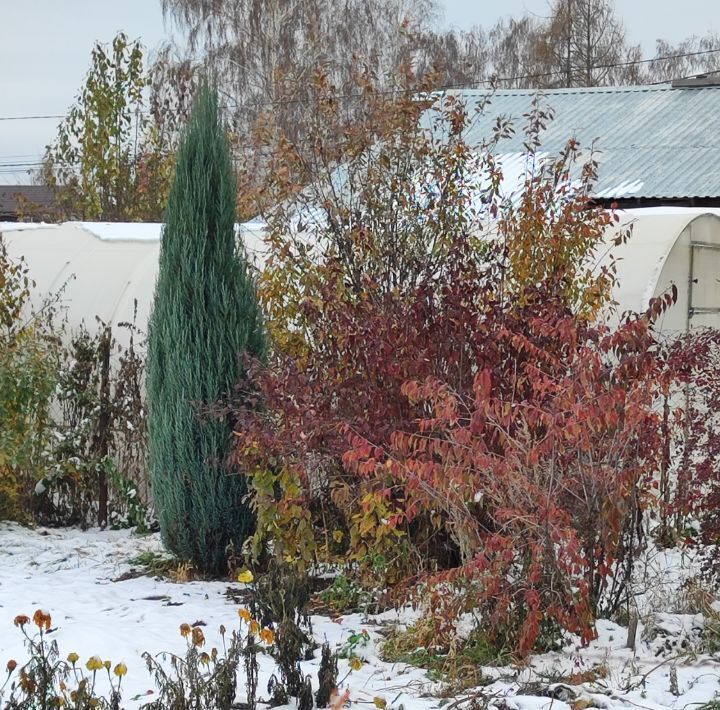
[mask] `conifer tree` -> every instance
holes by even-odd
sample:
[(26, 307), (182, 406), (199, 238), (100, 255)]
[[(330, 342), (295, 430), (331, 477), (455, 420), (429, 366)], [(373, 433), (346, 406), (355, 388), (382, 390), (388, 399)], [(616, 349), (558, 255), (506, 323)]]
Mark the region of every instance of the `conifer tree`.
[(244, 500), (248, 482), (242, 474), (231, 471), (226, 463), (232, 437), (231, 422), (208, 413), (209, 408), (228, 396), (243, 373), (243, 353), (261, 359), (265, 352), (265, 337), (253, 280), (242, 248), (237, 242), (234, 232), (236, 188), (228, 141), (220, 116), (216, 91), (206, 86), (200, 92), (177, 156), (176, 173), (168, 201), (153, 311), (149, 327), (148, 370), (150, 465), (155, 500), (163, 538), (168, 549), (200, 570), (215, 574), (224, 571), (228, 545), (239, 546), (252, 530), (252, 514)]

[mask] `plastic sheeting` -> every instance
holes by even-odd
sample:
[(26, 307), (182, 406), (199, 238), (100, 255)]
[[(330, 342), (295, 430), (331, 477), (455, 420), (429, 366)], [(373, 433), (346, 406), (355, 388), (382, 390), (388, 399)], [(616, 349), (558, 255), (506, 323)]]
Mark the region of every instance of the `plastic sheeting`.
[[(75, 223), (49, 225), (4, 223), (0, 227), (13, 256), (25, 258), (36, 285), (32, 298), (33, 307), (39, 308), (46, 299), (58, 294), (71, 330), (83, 323), (90, 328), (95, 327), (96, 317), (112, 325), (119, 341), (127, 340), (118, 324), (133, 321), (137, 303), (136, 325), (145, 332), (150, 313), (157, 274), (161, 224)], [(619, 312), (645, 310), (651, 298), (661, 295), (674, 285), (678, 288), (678, 302), (663, 317), (659, 325), (661, 331), (670, 335), (698, 326), (720, 327), (720, 211), (697, 208), (649, 208), (621, 212), (621, 228), (633, 228), (629, 242), (611, 251), (616, 258), (618, 283), (614, 296)], [(239, 225), (238, 231), (253, 262), (261, 269), (264, 262), (263, 224), (255, 222)], [(607, 254), (598, 254), (602, 262)]]
[[(112, 325), (115, 336), (121, 344), (129, 340), (129, 330), (118, 325), (134, 322), (141, 331), (145, 333), (151, 310), (158, 268), (161, 228), (159, 224), (88, 223), (70, 222), (57, 225), (29, 225), (4, 223), (1, 230), (11, 255), (16, 258), (23, 257), (28, 265), (30, 276), (36, 284), (31, 297), (31, 304), (36, 310), (49, 300), (60, 306), (71, 332), (83, 324), (92, 331), (97, 327), (97, 320)], [(238, 225), (238, 231), (253, 262), (262, 265), (263, 256), (261, 224)]]

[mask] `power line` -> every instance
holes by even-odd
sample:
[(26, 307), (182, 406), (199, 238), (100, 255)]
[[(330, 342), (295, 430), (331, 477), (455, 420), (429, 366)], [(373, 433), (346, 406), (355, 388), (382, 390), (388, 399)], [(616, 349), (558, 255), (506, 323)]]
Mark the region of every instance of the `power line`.
[[(554, 70), (548, 72), (518, 75), (506, 77), (496, 77), (457, 84), (448, 84), (437, 87), (434, 91), (469, 88), (476, 88), (480, 86), (492, 86), (499, 83), (566, 75), (566, 70)], [(720, 48), (716, 48), (666, 56), (595, 65), (590, 68), (591, 71), (602, 69), (620, 68), (719, 53)], [(262, 100), (254, 102), (246, 102), (223, 106), (222, 108), (239, 108), (309, 103), (312, 99), (299, 97), (294, 99)], [(0, 116), (0, 121), (11, 121), (57, 119), (65, 118), (66, 114), (49, 114), (45, 115), (9, 116)], [(335, 100), (362, 97), (360, 93), (330, 95), (322, 98)], [(407, 93), (402, 89), (389, 89), (375, 92), (382, 95)], [(143, 115), (149, 115), (151, 111), (139, 112)]]
[(10, 121), (31, 120), (56, 119), (65, 118), (65, 114), (57, 114), (55, 115), (39, 115), (17, 116), (8, 116), (0, 117), (0, 121)]
[[(512, 82), (530, 79), (535, 79), (566, 75), (567, 71), (563, 69), (541, 73), (527, 74), (505, 77), (493, 77), (486, 79), (465, 82), (461, 84), (446, 84), (437, 87), (430, 92), (435, 93), (447, 90), (460, 90), (470, 88), (479, 88), (485, 86), (492, 88), (502, 83)], [(595, 65), (591, 67), (590, 72), (600, 69), (621, 68), (631, 66), (719, 53), (720, 48), (698, 51), (658, 57)], [(277, 105), (307, 103), (310, 99), (299, 97), (293, 99), (279, 100), (264, 102), (256, 102), (236, 103), (233, 107), (238, 108), (267, 105)], [(322, 98), (326, 100), (336, 100), (356, 98), (360, 98), (363, 94), (357, 93), (330, 95)], [(401, 89), (376, 90), (375, 94), (384, 95), (405, 94), (409, 90)], [(572, 71), (579, 69), (573, 66)], [(572, 87), (576, 88), (590, 88), (588, 87)]]

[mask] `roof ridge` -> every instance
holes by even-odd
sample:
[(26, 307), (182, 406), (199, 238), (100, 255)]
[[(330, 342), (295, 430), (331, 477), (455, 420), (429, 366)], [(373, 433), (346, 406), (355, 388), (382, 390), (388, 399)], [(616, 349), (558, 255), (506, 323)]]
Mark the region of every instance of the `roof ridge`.
[[(464, 94), (493, 95), (533, 95), (537, 94), (548, 95), (558, 94), (603, 93), (630, 93), (678, 91), (669, 84), (652, 84), (648, 85), (609, 86), (595, 87), (574, 87), (552, 88), (520, 89), (521, 88), (496, 89), (460, 88), (453, 90)], [(686, 87), (693, 88), (716, 89), (720, 88), (716, 86), (706, 86), (702, 87)]]

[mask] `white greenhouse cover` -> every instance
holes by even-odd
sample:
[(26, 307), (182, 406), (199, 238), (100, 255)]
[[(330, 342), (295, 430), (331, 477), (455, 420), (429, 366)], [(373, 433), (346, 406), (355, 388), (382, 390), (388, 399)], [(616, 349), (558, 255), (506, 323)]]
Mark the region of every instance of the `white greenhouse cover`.
[[(32, 297), (33, 307), (38, 308), (52, 294), (59, 294), (71, 330), (82, 324), (93, 329), (97, 318), (113, 325), (132, 321), (137, 300), (137, 326), (145, 332), (150, 313), (158, 267), (161, 224), (68, 222), (56, 225), (20, 223), (0, 223), (0, 231), (7, 242), (12, 256), (25, 258), (36, 287)], [(620, 311), (645, 309), (651, 298), (661, 294), (674, 283), (682, 297), (666, 315), (660, 329), (669, 332), (684, 330), (687, 318), (687, 292), (690, 276), (690, 226), (701, 234), (703, 243), (720, 243), (720, 211), (702, 208), (644, 208), (620, 212), (622, 227), (632, 224), (632, 235), (628, 243), (613, 250), (617, 260), (618, 287), (613, 294)], [(238, 233), (252, 262), (262, 269), (266, 252), (261, 221), (238, 225)], [(703, 300), (720, 309), (720, 251), (703, 252), (703, 267), (708, 285)], [(122, 329), (115, 328), (116, 337), (123, 343)], [(700, 318), (697, 324), (714, 324), (713, 320)]]
[[(146, 332), (157, 276), (162, 223), (102, 223), (68, 222), (55, 225), (43, 224), (1, 223), (0, 230), (12, 257), (25, 259), (30, 275), (36, 285), (31, 297), (32, 307), (39, 310), (48, 299), (57, 299), (71, 332), (83, 324), (91, 330), (96, 328), (97, 319), (113, 326), (115, 336), (121, 344), (129, 340), (129, 331), (117, 324), (135, 322), (141, 332)], [(262, 267), (264, 250), (261, 225), (257, 223), (237, 225), (238, 233), (244, 244), (251, 261), (258, 267)]]
[[(661, 317), (658, 329), (667, 335), (674, 335), (685, 331), (688, 327), (705, 326), (720, 327), (720, 231), (720, 209), (702, 208), (658, 207), (627, 210), (620, 213), (620, 229), (631, 227), (631, 236), (625, 244), (612, 249), (612, 255), (616, 259), (617, 283), (613, 296), (618, 305), (618, 312), (645, 310), (652, 298), (664, 295), (674, 284), (678, 291), (678, 302)], [(717, 308), (717, 314), (698, 314), (688, 323), (689, 293), (692, 277), (693, 301), (696, 306), (700, 303)], [(707, 245), (716, 245), (718, 249), (704, 250), (702, 254), (695, 253), (693, 265), (691, 241)]]

